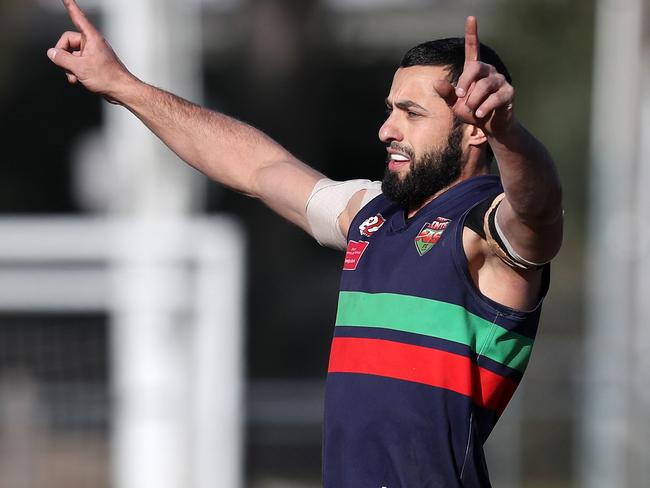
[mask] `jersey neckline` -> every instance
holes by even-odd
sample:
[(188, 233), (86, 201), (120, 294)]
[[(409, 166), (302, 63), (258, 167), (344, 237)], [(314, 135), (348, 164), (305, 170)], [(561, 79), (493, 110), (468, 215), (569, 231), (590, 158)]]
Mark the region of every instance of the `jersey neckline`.
[(494, 180), (499, 180), (499, 176), (490, 174), (471, 177), (453, 185), (448, 188), (441, 194), (429, 202), (417, 211), (411, 218), (407, 218), (407, 209), (401, 206), (391, 221), (390, 228), (393, 232), (399, 232), (405, 230), (424, 215), (427, 215), (429, 210), (435, 206), (442, 205), (451, 198), (457, 196), (458, 193), (468, 191), (482, 183)]

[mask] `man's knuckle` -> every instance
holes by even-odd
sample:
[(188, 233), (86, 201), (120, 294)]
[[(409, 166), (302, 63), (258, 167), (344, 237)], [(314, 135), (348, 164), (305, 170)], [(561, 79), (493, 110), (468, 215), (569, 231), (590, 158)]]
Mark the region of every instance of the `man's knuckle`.
[(484, 93), (490, 92), (494, 90), (495, 86), (493, 81), (489, 78), (484, 78), (477, 83), (477, 88), (480, 84), (480, 90)]
[(494, 91), (494, 83), (491, 79), (486, 77), (481, 79), (482, 80), (477, 81), (476, 86), (474, 91), (478, 94), (482, 94), (484, 95)]

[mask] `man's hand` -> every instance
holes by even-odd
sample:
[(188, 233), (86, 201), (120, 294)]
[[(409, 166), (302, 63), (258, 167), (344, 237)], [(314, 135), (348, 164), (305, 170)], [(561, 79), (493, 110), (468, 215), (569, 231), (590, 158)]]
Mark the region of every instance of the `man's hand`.
[(439, 80), (434, 83), (434, 88), (438, 93), (448, 104), (458, 118), (464, 122), (481, 127), (490, 136), (507, 130), (513, 122), (514, 89), (507, 81), (504, 75), (498, 73), (495, 67), (481, 62), (479, 54), (480, 48), (477, 27), (477, 21), (475, 17), (468, 17), (465, 26), (465, 61), (464, 68), (456, 87), (445, 80)]
[(62, 0), (71, 20), (79, 32), (65, 32), (56, 44), (54, 48), (50, 48), (47, 52), (48, 57), (58, 66), (64, 69), (69, 82), (73, 84), (79, 82), (90, 91), (104, 95), (110, 101), (114, 101), (114, 94), (117, 86), (122, 81), (133, 77), (121, 62), (108, 43), (101, 34), (90, 22), (74, 0)]

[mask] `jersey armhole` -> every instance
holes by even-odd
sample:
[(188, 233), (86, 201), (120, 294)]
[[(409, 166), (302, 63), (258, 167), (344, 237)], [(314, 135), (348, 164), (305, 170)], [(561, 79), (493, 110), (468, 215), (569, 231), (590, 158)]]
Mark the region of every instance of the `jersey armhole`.
[(473, 207), (469, 212), (465, 218), (464, 225), (478, 234), (482, 239), (486, 240), (486, 234), (484, 228), (484, 217), (490, 207), (492, 202), (492, 198), (488, 198)]
[[(550, 263), (546, 263), (541, 267), (542, 279), (539, 296), (535, 306), (531, 309), (527, 310), (514, 309), (493, 300), (482, 293), (472, 278), (469, 268), (469, 263), (465, 251), (463, 243), (463, 232), (465, 227), (469, 228), (485, 239), (485, 232), (479, 232), (476, 228), (475, 220), (480, 217), (482, 219), (494, 200), (494, 195), (477, 204), (461, 216), (459, 223), (455, 230), (455, 245), (453, 248), (452, 256), (458, 272), (460, 273), (465, 284), (476, 298), (493, 312), (501, 315), (519, 318), (523, 318), (537, 312), (540, 308), (550, 286)], [(480, 222), (480, 231), (483, 227), (483, 219)]]

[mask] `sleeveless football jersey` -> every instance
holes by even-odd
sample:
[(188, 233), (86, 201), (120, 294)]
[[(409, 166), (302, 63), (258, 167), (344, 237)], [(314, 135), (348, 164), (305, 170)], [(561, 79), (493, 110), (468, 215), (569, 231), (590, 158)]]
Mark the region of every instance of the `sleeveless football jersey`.
[[(529, 312), (516, 311), (482, 296), (470, 277), (462, 243), (463, 221), (475, 205), (502, 192), (498, 176), (474, 177), (450, 188), (407, 220), (403, 209), (380, 194), (360, 211), (350, 226), (326, 386), (323, 473), (325, 488), (379, 488), (490, 487), (482, 446), (520, 381), (530, 355), (542, 305)], [(548, 265), (544, 273), (544, 295), (548, 282)]]

